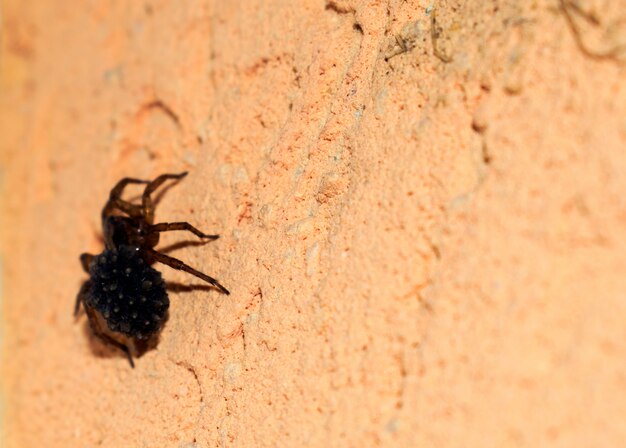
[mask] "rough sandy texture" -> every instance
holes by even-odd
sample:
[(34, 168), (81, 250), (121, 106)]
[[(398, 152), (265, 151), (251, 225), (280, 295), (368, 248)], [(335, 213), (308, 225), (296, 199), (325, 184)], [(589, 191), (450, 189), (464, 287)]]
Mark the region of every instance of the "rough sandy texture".
[[(459, 447), (626, 446), (626, 90), (624, 1), (409, 1), (292, 0), (103, 2), (3, 0), (1, 117), (3, 209), (5, 441), (5, 447), (420, 446)], [(220, 279), (233, 293), (229, 297), (199, 288), (172, 288), (170, 316), (157, 347), (138, 359), (134, 371), (121, 354), (90, 338), (85, 317), (72, 318), (75, 294), (84, 278), (77, 255), (101, 250), (99, 211), (113, 182), (126, 175), (146, 177), (189, 169), (189, 177), (166, 193), (158, 211), (159, 220), (186, 220), (223, 235), (215, 244), (179, 248), (174, 254)], [(162, 268), (168, 282), (200, 285), (186, 274)], [(168, 235), (166, 246), (184, 236)]]

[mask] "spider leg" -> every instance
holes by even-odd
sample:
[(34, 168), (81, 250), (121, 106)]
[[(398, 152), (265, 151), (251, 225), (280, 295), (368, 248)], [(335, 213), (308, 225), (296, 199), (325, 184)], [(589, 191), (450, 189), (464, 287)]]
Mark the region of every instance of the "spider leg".
[(192, 233), (200, 238), (204, 238), (210, 240), (214, 240), (219, 238), (219, 235), (212, 235), (206, 234), (202, 232), (190, 224), (186, 222), (173, 222), (171, 223), (160, 223), (150, 226), (150, 232), (161, 232), (182, 230), (191, 232)]
[(119, 342), (103, 332), (98, 321), (95, 311), (92, 307), (87, 305), (83, 302), (84, 307), (89, 320), (90, 326), (94, 335), (99, 338), (103, 341), (119, 349), (125, 353), (132, 368), (134, 368), (134, 362), (131, 354), (129, 349), (126, 345)]
[(86, 253), (84, 253), (80, 255), (80, 260), (82, 267), (85, 272), (89, 274), (89, 267), (94, 257), (94, 255)]
[(80, 305), (85, 302), (85, 297), (88, 291), (91, 287), (91, 281), (86, 281), (81, 287), (77, 296), (76, 299), (74, 310), (74, 316), (76, 317), (78, 314), (80, 310)]
[(134, 178), (127, 177), (122, 179), (114, 186), (110, 192), (110, 198), (120, 198), (125, 187), (129, 184), (149, 184), (151, 181)]
[(180, 260), (158, 252), (152, 249), (146, 249), (147, 254), (155, 260), (161, 263), (171, 267), (174, 269), (180, 270), (191, 274), (203, 280), (212, 285), (225, 294), (229, 296), (230, 292), (215, 279), (203, 273), (192, 268)]
[(143, 218), (143, 211), (141, 206), (133, 204), (127, 201), (118, 198), (119, 199), (111, 200), (110, 199), (102, 213), (103, 218), (110, 215), (113, 210), (118, 209), (132, 218)]
[(166, 181), (170, 179), (176, 179), (176, 180), (184, 178), (188, 173), (184, 172), (179, 174), (162, 174), (152, 181), (148, 183), (143, 193), (142, 197), (142, 201), (143, 215), (148, 223), (152, 224), (154, 221), (154, 205), (152, 199), (150, 195), (160, 186)]
[[(80, 309), (80, 306), (84, 301), (85, 296), (91, 286), (91, 281), (86, 281), (81, 287), (76, 299), (74, 310), (74, 316), (77, 316)], [(80, 261), (83, 269), (86, 273), (89, 273), (89, 266), (94, 257), (95, 256), (87, 253), (83, 253), (80, 257)]]
[(102, 212), (103, 217), (109, 216), (113, 210), (118, 209), (123, 212), (134, 218), (141, 217), (143, 213), (142, 208), (122, 199), (121, 196), (124, 189), (128, 184), (149, 184), (150, 181), (127, 177), (120, 180), (113, 188), (110, 192), (109, 199)]

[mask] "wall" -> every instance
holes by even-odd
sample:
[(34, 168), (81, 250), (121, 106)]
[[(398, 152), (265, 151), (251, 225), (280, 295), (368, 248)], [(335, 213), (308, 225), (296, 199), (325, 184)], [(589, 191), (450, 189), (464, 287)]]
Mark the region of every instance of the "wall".
[[(621, 446), (625, 444), (626, 292), (626, 100), (624, 2), (554, 0), (513, 2), (304, 0), (97, 2), (3, 0), (2, 9), (0, 128), (3, 190), (4, 337), (5, 442), (6, 447), (411, 446)], [(219, 279), (233, 292), (229, 297), (205, 289), (192, 277), (165, 267), (161, 270), (172, 285), (170, 316), (156, 347), (137, 359), (134, 371), (121, 354), (90, 337), (85, 316), (72, 317), (75, 296), (85, 276), (77, 259), (82, 251), (101, 252), (99, 212), (113, 184), (123, 176), (147, 177), (189, 169), (189, 177), (165, 193), (156, 218), (165, 221), (185, 220), (223, 237), (209, 245), (181, 247), (171, 253)], [(168, 234), (165, 247), (185, 236)]]

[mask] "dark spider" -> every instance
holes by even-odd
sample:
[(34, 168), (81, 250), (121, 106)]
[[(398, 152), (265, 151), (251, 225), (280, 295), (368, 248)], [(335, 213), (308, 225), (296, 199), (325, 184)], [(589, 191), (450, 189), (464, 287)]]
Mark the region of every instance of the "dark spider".
[[(161, 329), (170, 303), (161, 274), (150, 266), (155, 262), (163, 263), (175, 269), (187, 272), (209, 283), (225, 294), (231, 293), (215, 279), (194, 269), (177, 259), (154, 250), (161, 232), (177, 230), (188, 231), (203, 239), (214, 240), (220, 236), (205, 234), (186, 222), (160, 223), (154, 224), (154, 206), (151, 194), (168, 179), (179, 180), (186, 176), (185, 172), (180, 174), (164, 174), (151, 181), (128, 178), (121, 179), (111, 191), (109, 199), (102, 211), (102, 220), (105, 249), (99, 256), (83, 253), (80, 258), (83, 268), (90, 276), (79, 292), (74, 311), (76, 316), (82, 303), (94, 334), (104, 341), (120, 349), (127, 355), (130, 364), (134, 369), (134, 363), (128, 346), (114, 339), (102, 330), (96, 313), (100, 314), (106, 323), (109, 331), (122, 334), (134, 340), (146, 340)], [(135, 184), (147, 184), (142, 196), (141, 204), (134, 204), (121, 198), (122, 190), (130, 183)]]

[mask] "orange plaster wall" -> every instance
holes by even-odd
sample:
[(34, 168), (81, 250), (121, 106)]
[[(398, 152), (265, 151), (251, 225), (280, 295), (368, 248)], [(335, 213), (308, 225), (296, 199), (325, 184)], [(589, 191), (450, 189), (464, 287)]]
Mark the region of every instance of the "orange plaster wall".
[[(358, 1), (354, 0), (142, 1), (91, 2), (3, 0), (0, 64), (0, 141), (2, 194), (3, 446), (15, 447), (410, 446), (467, 447), (626, 446), (626, 98), (624, 2), (564, 1)], [(138, 358), (133, 371), (121, 354), (92, 339), (84, 316), (72, 318), (73, 301), (84, 278), (77, 255), (101, 250), (99, 212), (112, 185), (123, 176), (149, 177), (186, 170), (191, 174), (165, 195), (156, 215), (160, 221), (186, 220), (223, 238), (209, 245), (180, 248), (175, 255), (221, 280), (233, 293), (229, 297), (194, 287), (171, 290), (170, 316), (155, 349)], [(199, 285), (192, 277), (164, 267), (162, 271), (169, 283)], [(165, 245), (179, 241), (181, 234), (165, 237)]]

